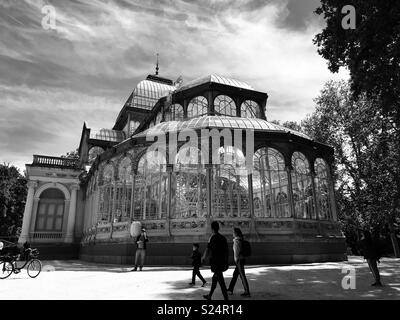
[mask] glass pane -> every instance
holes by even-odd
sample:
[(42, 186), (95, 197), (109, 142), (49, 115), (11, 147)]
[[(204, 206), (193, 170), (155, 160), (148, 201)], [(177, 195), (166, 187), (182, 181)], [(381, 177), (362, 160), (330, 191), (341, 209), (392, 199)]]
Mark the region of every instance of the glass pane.
[(51, 202), (48, 206), (48, 208), (47, 215), (50, 216), (54, 216), (56, 213), (56, 204), (52, 203)]
[(221, 165), (213, 165), (213, 182), (212, 186), (213, 204), (213, 215), (217, 217), (249, 217), (250, 213), (249, 208), (249, 192), (247, 171), (243, 166), (241, 168), (243, 155), (241, 151), (231, 146), (227, 147), (221, 147), (219, 150), (221, 161)]
[(63, 216), (63, 212), (64, 206), (63, 204), (59, 204), (57, 207), (57, 216)]
[(231, 116), (236, 116), (236, 105), (233, 100), (229, 97), (225, 95), (220, 95), (215, 98), (214, 103), (214, 109), (217, 114)]
[(207, 214), (207, 195), (206, 172), (205, 168), (201, 163), (201, 158), (200, 151), (194, 147), (190, 147), (188, 148), (180, 149), (176, 158), (176, 163), (172, 177), (172, 193), (173, 193), (171, 210), (173, 218), (178, 218), (205, 217)]
[(62, 218), (57, 217), (56, 219), (55, 230), (56, 231), (61, 231), (62, 223)]
[(315, 180), (317, 201), (317, 205), (319, 213), (319, 219), (325, 220), (332, 219), (332, 206), (331, 199), (328, 176), (328, 168), (326, 163), (323, 159), (319, 158), (315, 160), (315, 169), (316, 175)]
[(44, 228), (44, 220), (45, 222), (44, 216), (40, 215), (39, 217), (38, 215), (37, 226), (37, 230), (43, 230)]
[(271, 148), (261, 148), (255, 152), (253, 160), (254, 169), (253, 174), (253, 187), (254, 199), (255, 217), (274, 217), (279, 218), (290, 217), (288, 198), (288, 181), (283, 156), (279, 151)]
[(53, 223), (54, 219), (53, 216), (47, 216), (46, 227), (45, 229), (48, 231), (54, 230), (53, 229)]
[(207, 114), (208, 112), (208, 103), (207, 99), (203, 96), (199, 96), (194, 98), (193, 98), (188, 105), (187, 110), (187, 116), (188, 118), (195, 117), (201, 115)]
[(40, 215), (44, 215), (46, 213), (46, 209), (47, 205), (48, 204), (42, 203), (39, 204), (38, 214)]
[(241, 117), (246, 118), (258, 118), (261, 116), (260, 113), (260, 108), (258, 104), (254, 101), (250, 100), (247, 100), (243, 102), (241, 106)]

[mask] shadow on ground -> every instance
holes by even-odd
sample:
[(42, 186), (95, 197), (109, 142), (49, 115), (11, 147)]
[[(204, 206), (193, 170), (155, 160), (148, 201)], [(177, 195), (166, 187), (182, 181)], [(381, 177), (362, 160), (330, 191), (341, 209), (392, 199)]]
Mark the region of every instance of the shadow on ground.
[(172, 271), (192, 270), (190, 266), (155, 266), (147, 265), (141, 270), (133, 271), (131, 270), (135, 267), (131, 265), (122, 265), (124, 266), (113, 264), (103, 264), (86, 262), (78, 260), (54, 260), (50, 261), (42, 261), (43, 267), (47, 266), (50, 270), (48, 271), (60, 271), (99, 272), (122, 273), (138, 272), (136, 273), (145, 272)]
[[(364, 299), (400, 299), (400, 278), (399, 261), (384, 259), (379, 267), (384, 287), (372, 287), (373, 278), (366, 263), (361, 258), (357, 258), (345, 263), (320, 263), (299, 265), (281, 266), (247, 267), (246, 271), (251, 293), (251, 298), (246, 298), (239, 296), (243, 289), (240, 278), (237, 282), (234, 295), (230, 296), (231, 300), (251, 299), (256, 300), (273, 300), (290, 299), (297, 300)], [(188, 281), (182, 281), (168, 282), (171, 288), (171, 292), (164, 296), (165, 299), (180, 300), (203, 300), (203, 295), (209, 293), (211, 278), (206, 278), (208, 284), (207, 288), (202, 288), (199, 281), (195, 287), (188, 286)], [(343, 266), (353, 266), (356, 272), (355, 282), (356, 288), (344, 290), (342, 286), (342, 278), (348, 274), (342, 272)], [(225, 282), (228, 287), (234, 269), (230, 268), (225, 274)], [(223, 299), (219, 286), (217, 286), (213, 299), (218, 300)]]

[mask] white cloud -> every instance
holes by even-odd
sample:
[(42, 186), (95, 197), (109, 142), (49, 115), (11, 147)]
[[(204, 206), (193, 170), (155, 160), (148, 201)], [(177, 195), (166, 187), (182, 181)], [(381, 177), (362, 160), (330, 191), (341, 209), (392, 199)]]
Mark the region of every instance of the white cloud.
[[(135, 84), (132, 80), (143, 78), (154, 71), (155, 52), (160, 52), (161, 75), (176, 78), (182, 74), (185, 81), (212, 73), (233, 77), (250, 83), (255, 89), (269, 93), (267, 109), (269, 119), (300, 120), (313, 110), (313, 98), (317, 96), (325, 81), (332, 78), (348, 77), (346, 73), (333, 76), (328, 70), (325, 62), (317, 53), (311, 39), (320, 31), (317, 22), (307, 20), (305, 30), (284, 29), (280, 22), (288, 16), (287, 1), (270, 1), (264, 6), (257, 4), (257, 10), (243, 9), (246, 3), (236, 3), (226, 0), (226, 8), (219, 2), (190, 3), (183, 1), (171, 2), (167, 8), (157, 1), (144, 6), (141, 2), (93, 1), (90, 5), (77, 2), (53, 1), (57, 14), (57, 32), (46, 31), (40, 27), (41, 7), (45, 2), (26, 1), (28, 8), (20, 8), (15, 4), (10, 15), (18, 13), (18, 21), (32, 20), (30, 27), (8, 25), (8, 20), (0, 20), (0, 25), (5, 32), (0, 41), (0, 54), (16, 60), (31, 62), (27, 67), (47, 71), (34, 73), (29, 69), (12, 69), (0, 77), (0, 106), (10, 122), (0, 121), (0, 146), (4, 160), (20, 162), (31, 157), (31, 153), (61, 154), (78, 146), (83, 120), (94, 126), (112, 127), (115, 119), (126, 98)], [(48, 83), (52, 71), (58, 82), (48, 89), (38, 84)], [(26, 127), (22, 121), (29, 121), (26, 116), (35, 116), (34, 123), (42, 128)], [(91, 88), (99, 84), (110, 84), (102, 93)], [(23, 150), (7, 150), (12, 143), (23, 145)], [(121, 79), (126, 79), (126, 93), (121, 96)], [(36, 139), (41, 143), (23, 143), (20, 138), (26, 133), (25, 141)], [(28, 84), (27, 79), (34, 74), (38, 79)], [(29, 134), (26, 129), (37, 130), (37, 134)], [(57, 139), (47, 139), (53, 132)], [(11, 8), (4, 7), (5, 12)]]

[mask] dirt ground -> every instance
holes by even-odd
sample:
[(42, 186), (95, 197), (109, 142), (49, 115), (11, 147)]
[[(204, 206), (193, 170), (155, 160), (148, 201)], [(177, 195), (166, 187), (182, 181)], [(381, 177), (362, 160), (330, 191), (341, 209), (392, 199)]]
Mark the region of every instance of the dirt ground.
[[(68, 261), (43, 261), (43, 271), (36, 279), (29, 278), (25, 270), (18, 274), (13, 274), (8, 278), (0, 281), (0, 300), (17, 299), (60, 299), (64, 300), (73, 299), (110, 299), (157, 300), (161, 299), (174, 300), (193, 300), (200, 299), (209, 291), (212, 275), (209, 269), (204, 268), (200, 271), (209, 283), (203, 288), (199, 279), (194, 287), (187, 285), (191, 280), (191, 270), (189, 266), (181, 267), (176, 266), (170, 267), (145, 267), (143, 271), (131, 272), (131, 267), (127, 266), (98, 264), (76, 260)], [(246, 270), (252, 297), (244, 298), (239, 295), (244, 291), (240, 279), (238, 280), (232, 300), (247, 299), (261, 300), (306, 299), (400, 299), (400, 259), (383, 258), (379, 266), (384, 287), (372, 287), (373, 278), (365, 261), (360, 257), (349, 257), (349, 261), (330, 263), (316, 263), (296, 265), (271, 266), (248, 266)], [(355, 289), (343, 289), (342, 280), (346, 274), (342, 267), (353, 267), (355, 271)], [(233, 267), (223, 274), (228, 285), (233, 273)], [(222, 299), (221, 291), (218, 286), (212, 299)]]

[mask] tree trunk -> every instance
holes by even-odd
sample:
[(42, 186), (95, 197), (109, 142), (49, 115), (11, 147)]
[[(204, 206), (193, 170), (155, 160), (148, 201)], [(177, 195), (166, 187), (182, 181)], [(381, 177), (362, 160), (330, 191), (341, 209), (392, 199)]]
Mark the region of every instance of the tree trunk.
[(393, 222), (389, 222), (390, 236), (392, 243), (394, 254), (396, 258), (400, 258), (400, 250), (397, 238), (395, 234), (395, 232)]

